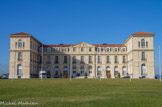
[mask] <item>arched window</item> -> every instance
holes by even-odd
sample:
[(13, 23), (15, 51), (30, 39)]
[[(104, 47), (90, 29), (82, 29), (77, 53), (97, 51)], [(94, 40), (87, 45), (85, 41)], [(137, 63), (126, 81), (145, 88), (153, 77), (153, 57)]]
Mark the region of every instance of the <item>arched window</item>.
[(142, 64), (141, 67), (141, 76), (146, 76), (146, 68), (145, 64)]
[(17, 67), (17, 75), (20, 76), (22, 75), (22, 68), (21, 64), (18, 64)]
[(122, 75), (125, 76), (127, 75), (126, 68), (127, 67), (123, 66), (122, 71)]
[(144, 47), (145, 45), (145, 40), (143, 38), (141, 41), (141, 46)]
[(76, 66), (73, 66), (72, 71), (73, 71), (72, 76), (75, 77), (76, 77), (76, 73), (77, 71)]
[(99, 65), (97, 68), (97, 76), (101, 76), (102, 75), (101, 72), (101, 67)]
[(18, 59), (19, 61), (22, 60), (22, 53), (20, 51), (18, 54)]
[(55, 75), (57, 75), (58, 77), (59, 67), (57, 66), (55, 66)]
[(18, 47), (22, 47), (22, 40), (19, 40), (18, 43)]
[(118, 77), (118, 67), (116, 65), (114, 68), (114, 76), (117, 77)]
[(110, 71), (110, 67), (108, 65), (106, 68), (106, 71)]
[(92, 66), (89, 66), (88, 70), (89, 74), (89, 76), (92, 76)]
[(81, 72), (81, 76), (84, 76), (84, 66), (81, 66), (80, 70)]

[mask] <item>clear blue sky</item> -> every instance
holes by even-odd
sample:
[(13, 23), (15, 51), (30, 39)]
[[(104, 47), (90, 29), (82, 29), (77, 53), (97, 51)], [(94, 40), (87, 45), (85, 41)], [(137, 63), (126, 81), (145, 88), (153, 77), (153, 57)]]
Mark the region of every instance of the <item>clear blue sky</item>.
[(93, 44), (97, 43), (122, 44), (129, 37), (131, 33), (142, 31), (146, 32), (155, 33), (155, 60), (156, 72), (158, 69), (158, 46), (160, 43), (162, 48), (162, 0), (0, 0), (0, 44), (1, 48), (0, 57), (0, 73), (8, 71), (9, 55), (9, 39), (8, 35), (13, 33), (24, 32), (29, 33), (45, 44), (57, 44), (61, 43), (68, 44), (74, 44), (82, 41)]

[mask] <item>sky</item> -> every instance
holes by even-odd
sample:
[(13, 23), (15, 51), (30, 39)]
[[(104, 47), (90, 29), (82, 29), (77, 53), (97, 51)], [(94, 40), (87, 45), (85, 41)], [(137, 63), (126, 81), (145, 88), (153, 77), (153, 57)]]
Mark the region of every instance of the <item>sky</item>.
[(61, 44), (59, 43), (68, 44), (75, 44), (79, 42), (84, 42), (92, 44), (104, 43), (111, 44), (123, 44), (126, 39), (133, 33), (141, 31), (146, 32), (155, 33), (154, 41), (155, 55), (155, 70), (158, 74), (159, 60), (159, 45), (161, 45), (161, 51), (162, 49), (162, 0), (0, 0), (0, 44), (1, 48), (0, 55), (0, 74), (8, 72), (9, 60), (9, 39), (8, 35), (13, 33), (24, 32), (31, 34), (39, 40), (45, 44)]

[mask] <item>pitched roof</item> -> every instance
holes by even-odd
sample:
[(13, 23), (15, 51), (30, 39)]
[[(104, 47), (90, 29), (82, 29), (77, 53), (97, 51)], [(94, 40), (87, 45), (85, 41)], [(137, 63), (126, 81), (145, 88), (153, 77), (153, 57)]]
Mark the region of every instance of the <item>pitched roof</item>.
[(132, 35), (143, 34), (152, 34), (154, 33), (142, 32), (135, 32), (137, 33), (133, 33)]
[(24, 32), (19, 32), (21, 33), (9, 34), (12, 35), (32, 35)]
[(44, 45), (44, 47), (69, 47), (73, 45), (71, 45)]
[(102, 44), (93, 44), (94, 46), (99, 47), (125, 47), (125, 44), (104, 44), (106, 45)]
[[(108, 44), (104, 45), (102, 44), (92, 44), (93, 46), (100, 47), (125, 47), (125, 44)], [(74, 45), (44, 45), (44, 47), (69, 47)]]

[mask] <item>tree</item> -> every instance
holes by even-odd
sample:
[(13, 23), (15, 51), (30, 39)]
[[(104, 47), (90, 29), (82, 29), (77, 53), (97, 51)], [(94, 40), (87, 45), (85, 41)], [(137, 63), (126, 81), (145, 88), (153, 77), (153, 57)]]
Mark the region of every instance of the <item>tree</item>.
[(85, 78), (87, 78), (87, 72), (85, 72)]
[(118, 77), (120, 78), (120, 73), (118, 73)]

